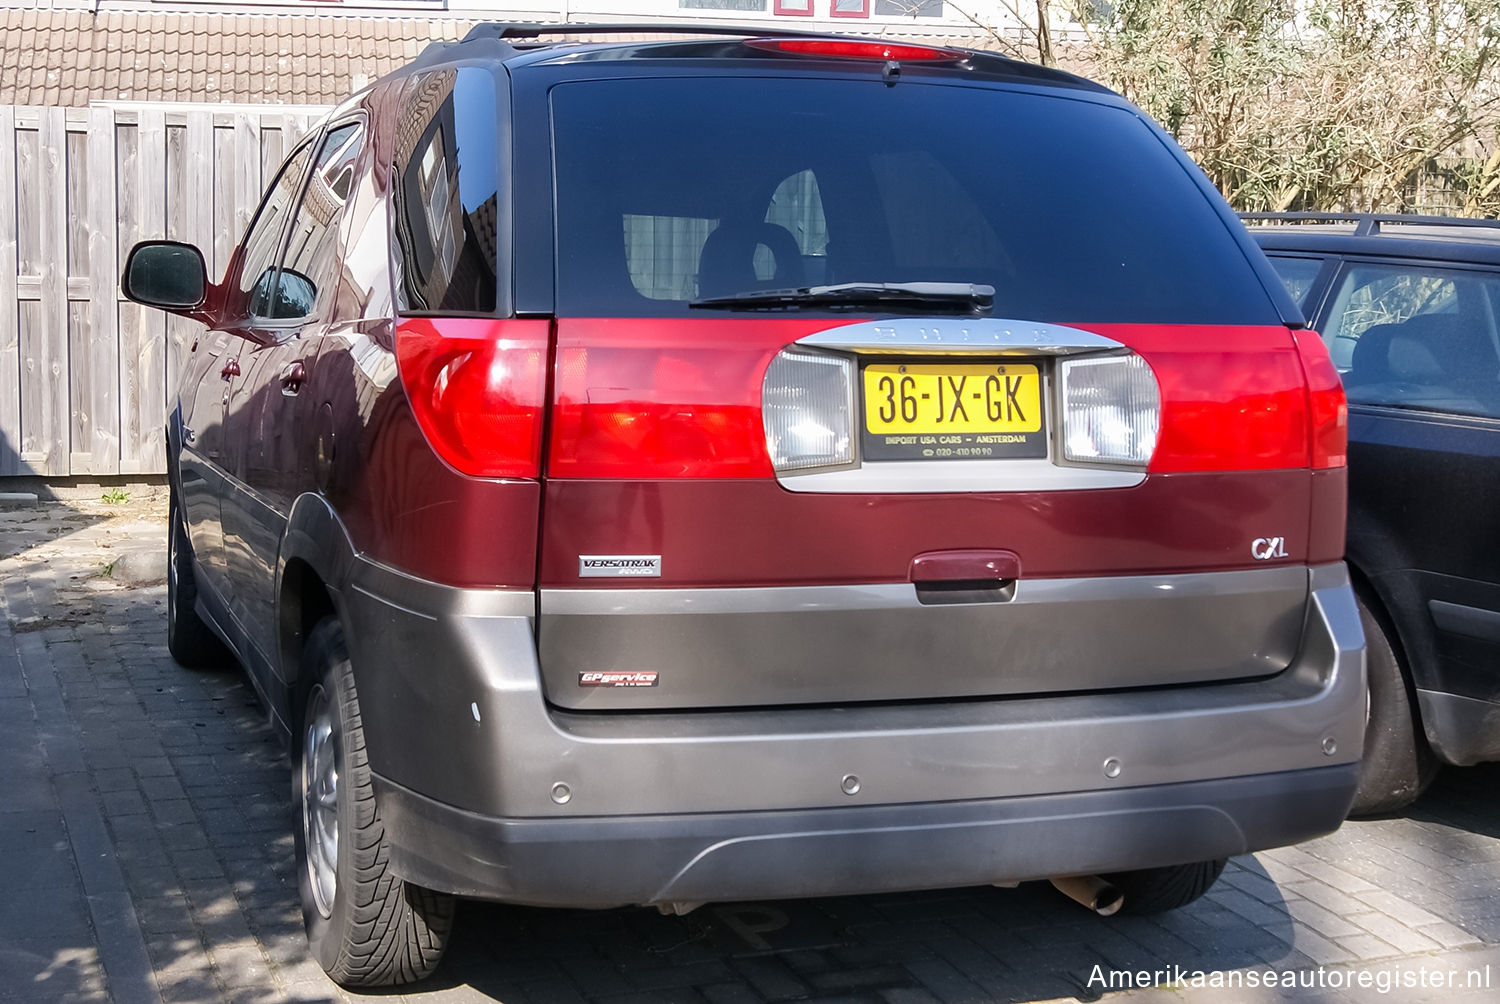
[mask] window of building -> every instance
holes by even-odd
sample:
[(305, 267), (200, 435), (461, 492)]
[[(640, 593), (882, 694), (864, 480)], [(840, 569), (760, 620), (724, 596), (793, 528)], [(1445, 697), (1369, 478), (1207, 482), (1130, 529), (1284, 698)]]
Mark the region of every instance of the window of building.
[(870, 0), (831, 0), (830, 15), (836, 18), (868, 18), (870, 14)]
[(943, 0), (874, 0), (874, 13), (881, 16), (902, 17), (928, 17), (935, 18), (944, 16), (944, 7)]
[(773, 12), (777, 15), (788, 16), (813, 16), (813, 0), (774, 0)]
[(679, 8), (686, 9), (721, 10), (731, 11), (764, 12), (767, 8), (766, 0), (679, 0)]

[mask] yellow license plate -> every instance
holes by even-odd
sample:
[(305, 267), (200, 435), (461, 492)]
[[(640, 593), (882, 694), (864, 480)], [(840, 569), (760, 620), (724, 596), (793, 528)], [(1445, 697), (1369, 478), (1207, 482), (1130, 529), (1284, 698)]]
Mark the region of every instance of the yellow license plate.
[(978, 459), (1046, 455), (1046, 445), (1043, 433), (1042, 382), (1038, 365), (1011, 363), (871, 363), (863, 368), (864, 425), (863, 450), (868, 459)]

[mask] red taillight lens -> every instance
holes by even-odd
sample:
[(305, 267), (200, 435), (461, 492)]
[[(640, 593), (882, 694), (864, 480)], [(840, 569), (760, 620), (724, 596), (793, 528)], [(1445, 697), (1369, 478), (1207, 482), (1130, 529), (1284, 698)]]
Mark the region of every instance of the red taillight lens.
[(743, 44), (756, 49), (801, 55), (887, 61), (959, 62), (967, 57), (965, 52), (937, 47), (846, 39), (750, 39)]
[(1316, 469), (1339, 468), (1347, 465), (1348, 412), (1345, 393), (1338, 373), (1321, 338), (1316, 332), (1305, 330), (1292, 332), (1306, 380), (1311, 420), (1311, 466)]
[(771, 359), (784, 346), (809, 333), (829, 327), (828, 321), (785, 320), (559, 319), (552, 427), (548, 451), (548, 476), (571, 478), (770, 478), (773, 474), (762, 417), (762, 382)]
[(480, 477), (538, 477), (550, 329), (550, 321), (472, 318), (405, 318), (396, 327), (395, 346), (400, 376), (417, 422), (429, 444), (445, 462), (463, 474)]
[(1310, 427), (1308, 395), (1297, 347), (1285, 327), (1218, 327), (1191, 325), (1079, 325), (1129, 345), (1150, 364), (1160, 386), (1162, 415), (1160, 434), (1148, 470), (1155, 473), (1309, 468)]

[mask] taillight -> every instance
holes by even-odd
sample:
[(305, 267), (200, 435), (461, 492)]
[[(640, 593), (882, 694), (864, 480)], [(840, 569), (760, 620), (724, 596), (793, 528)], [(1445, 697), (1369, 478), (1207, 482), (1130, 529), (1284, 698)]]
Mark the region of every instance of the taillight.
[(1144, 467), (1151, 458), (1157, 442), (1161, 413), (1161, 403), (1156, 380), (1148, 364), (1136, 354), (1062, 360), (1059, 366), (1063, 417), (1063, 455), (1067, 461), (1109, 463)]
[(1278, 326), (1132, 325), (1078, 325), (1127, 345), (1150, 365), (1161, 395), (1161, 424), (1148, 470), (1155, 473), (1263, 470), (1309, 468), (1310, 432), (1309, 399), (1299, 352), (1287, 328)]
[(558, 321), (556, 368), (547, 464), (549, 476), (569, 478), (769, 478), (774, 474), (762, 417), (762, 387), (769, 363), (782, 347), (830, 324), (826, 319), (562, 319)]
[(743, 44), (752, 48), (798, 55), (887, 61), (958, 62), (968, 57), (966, 52), (938, 47), (864, 40), (812, 38), (759, 38), (746, 40)]
[(773, 466), (778, 472), (847, 465), (853, 462), (854, 388), (853, 361), (847, 358), (785, 350), (768, 366), (763, 385), (763, 421), (766, 441)]
[(476, 318), (414, 318), (401, 320), (395, 331), (395, 349), (400, 376), (417, 423), (434, 451), (459, 473), (479, 477), (535, 478), (539, 473), (550, 322), (537, 320), (507, 320)]
[(1338, 373), (1321, 338), (1315, 332), (1305, 330), (1292, 333), (1300, 358), (1307, 386), (1311, 424), (1311, 466), (1316, 469), (1344, 467), (1347, 463), (1347, 442), (1348, 420), (1346, 396)]

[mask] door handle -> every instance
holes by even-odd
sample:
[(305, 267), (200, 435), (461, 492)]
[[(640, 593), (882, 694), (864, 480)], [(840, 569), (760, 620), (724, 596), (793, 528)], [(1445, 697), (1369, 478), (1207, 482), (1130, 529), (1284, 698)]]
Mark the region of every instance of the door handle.
[(220, 374), (222, 380), (227, 381), (239, 376), (241, 371), (237, 359), (232, 358), (225, 363)]
[(300, 389), (306, 378), (306, 369), (304, 364), (301, 360), (290, 363), (281, 370), (280, 380), (283, 396), (295, 396), (299, 393)]
[(954, 550), (925, 552), (916, 556), (910, 565), (910, 577), (915, 586), (918, 602), (925, 605), (1007, 602), (1014, 598), (1016, 582), (1021, 576), (1020, 558), (1015, 552), (1004, 550)]

